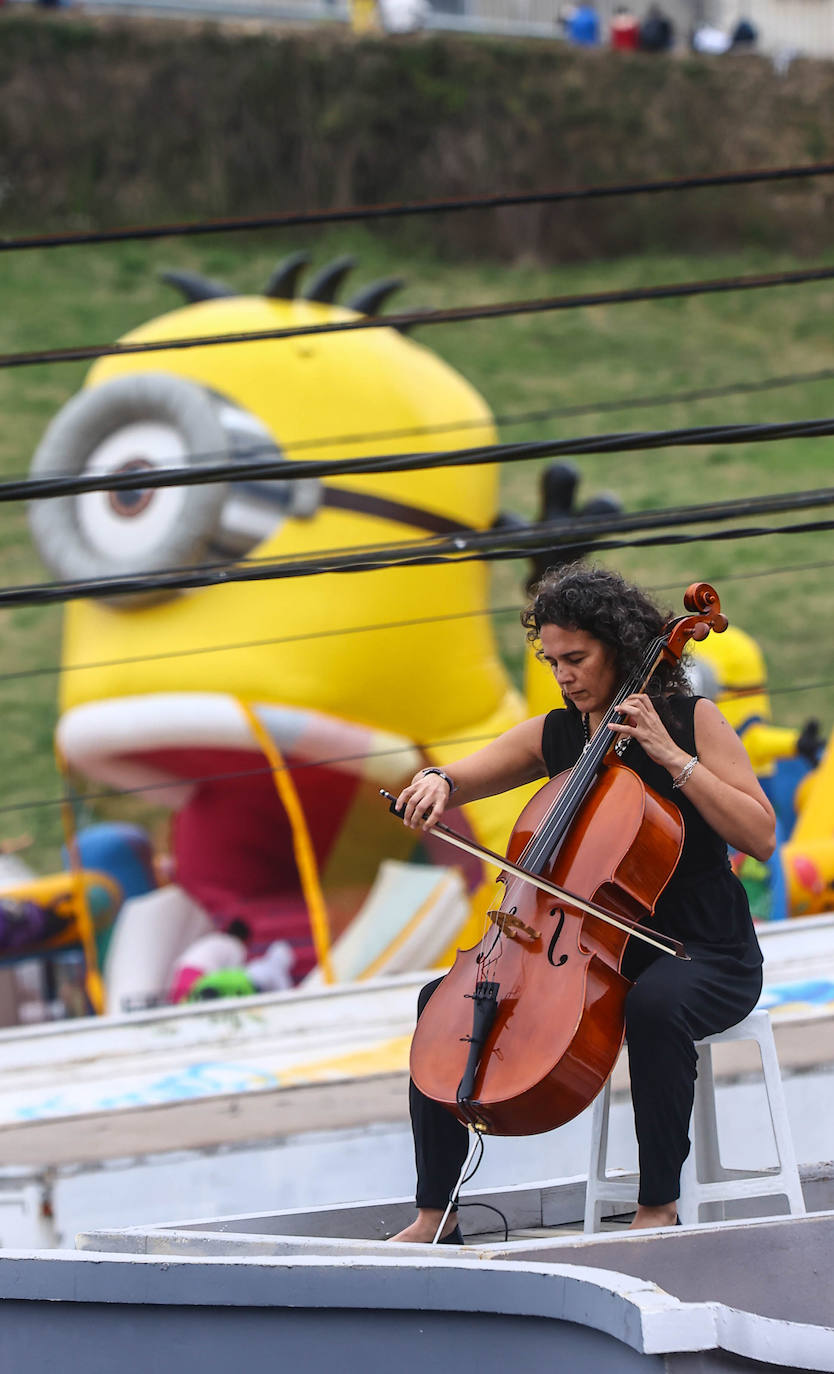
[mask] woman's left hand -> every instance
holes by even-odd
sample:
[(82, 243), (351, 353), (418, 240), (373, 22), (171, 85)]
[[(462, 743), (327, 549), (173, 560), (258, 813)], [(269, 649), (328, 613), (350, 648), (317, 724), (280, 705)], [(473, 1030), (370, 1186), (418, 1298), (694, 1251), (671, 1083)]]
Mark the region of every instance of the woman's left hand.
[(635, 738), (651, 760), (668, 769), (679, 771), (689, 757), (672, 739), (659, 717), (652, 701), (647, 694), (633, 694), (625, 699), (619, 708), (624, 718), (621, 722), (611, 722), (607, 728), (618, 738)]

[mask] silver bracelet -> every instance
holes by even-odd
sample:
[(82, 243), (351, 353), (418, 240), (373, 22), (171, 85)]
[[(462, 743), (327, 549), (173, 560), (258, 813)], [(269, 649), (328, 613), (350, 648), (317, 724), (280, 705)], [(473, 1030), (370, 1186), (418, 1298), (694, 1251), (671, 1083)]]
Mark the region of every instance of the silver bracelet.
[(458, 784), (442, 769), (435, 767), (429, 767), (422, 770), (422, 775), (435, 774), (442, 778), (449, 788), (449, 795), (452, 796), (458, 788)]
[(671, 785), (673, 789), (678, 789), (684, 786), (691, 776), (699, 761), (697, 754), (690, 757), (680, 772), (672, 781)]

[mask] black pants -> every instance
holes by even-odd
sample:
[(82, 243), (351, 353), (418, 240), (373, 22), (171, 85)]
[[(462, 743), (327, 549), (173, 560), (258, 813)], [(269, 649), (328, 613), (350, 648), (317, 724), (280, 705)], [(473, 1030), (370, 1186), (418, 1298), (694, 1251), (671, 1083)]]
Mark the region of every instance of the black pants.
[[(639, 1204), (656, 1207), (678, 1200), (680, 1172), (689, 1150), (688, 1126), (692, 1108), (697, 1061), (694, 1041), (736, 1025), (754, 1008), (761, 990), (761, 969), (756, 960), (688, 944), (689, 962), (660, 954), (641, 969), (626, 999), (626, 1032), (640, 1172)], [(468, 1151), (468, 1130), (442, 1106), (424, 1096), (411, 1082), (410, 1103), (417, 1172), (417, 1207), (444, 1209)], [(442, 979), (434, 980), (420, 991), (418, 1017)]]

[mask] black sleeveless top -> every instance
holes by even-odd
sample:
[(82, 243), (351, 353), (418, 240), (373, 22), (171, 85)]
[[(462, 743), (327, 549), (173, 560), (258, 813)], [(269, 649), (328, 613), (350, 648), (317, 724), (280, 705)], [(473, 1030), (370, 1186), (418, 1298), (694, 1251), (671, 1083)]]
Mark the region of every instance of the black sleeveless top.
[[(630, 741), (621, 760), (657, 793), (673, 802), (681, 812), (686, 832), (681, 857), (670, 881), (657, 900), (652, 926), (685, 943), (708, 947), (756, 966), (762, 963), (745, 890), (730, 868), (726, 844), (688, 799), (684, 789), (673, 789), (668, 771), (650, 759), (635, 739)], [(550, 777), (574, 766), (585, 744), (582, 716), (575, 710), (560, 708), (547, 713), (543, 724), (542, 753)], [(691, 755), (695, 753), (694, 712), (698, 697), (680, 695), (666, 698), (661, 707), (665, 726), (676, 743)]]

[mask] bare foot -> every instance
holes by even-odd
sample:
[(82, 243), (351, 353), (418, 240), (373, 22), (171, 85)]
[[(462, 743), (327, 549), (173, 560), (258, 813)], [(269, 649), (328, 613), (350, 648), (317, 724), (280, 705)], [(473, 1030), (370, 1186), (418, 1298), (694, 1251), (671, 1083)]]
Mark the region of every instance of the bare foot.
[[(417, 1243), (431, 1243), (434, 1239), (443, 1214), (443, 1210), (425, 1209), (420, 1209), (414, 1222), (399, 1233), (388, 1238), (395, 1241)], [(448, 1217), (443, 1229), (442, 1238), (450, 1234), (458, 1224), (457, 1213), (453, 1211)]]
[(638, 1205), (635, 1217), (631, 1223), (629, 1229), (634, 1230), (661, 1227), (672, 1227), (676, 1225), (678, 1218), (676, 1201), (664, 1205), (651, 1207)]

